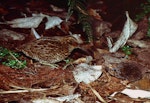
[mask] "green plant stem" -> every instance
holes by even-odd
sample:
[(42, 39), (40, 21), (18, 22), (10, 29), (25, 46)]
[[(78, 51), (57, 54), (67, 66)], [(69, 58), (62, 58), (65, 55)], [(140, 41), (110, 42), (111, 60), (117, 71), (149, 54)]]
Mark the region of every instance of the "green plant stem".
[(24, 65), (26, 69), (26, 67), (28, 67), (21, 62), (9, 51), (9, 53), (20, 65)]

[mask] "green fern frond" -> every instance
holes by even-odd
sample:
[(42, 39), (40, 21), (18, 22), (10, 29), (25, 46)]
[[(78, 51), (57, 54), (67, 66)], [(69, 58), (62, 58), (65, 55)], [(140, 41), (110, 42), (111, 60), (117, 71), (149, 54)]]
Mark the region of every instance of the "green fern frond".
[(81, 24), (82, 24), (83, 30), (85, 33), (87, 37), (88, 41), (89, 42), (93, 41), (93, 34), (91, 25), (90, 20), (90, 16), (88, 14), (86, 4), (87, 0), (68, 0), (68, 7), (69, 5), (68, 11), (68, 15), (66, 19), (67, 21), (73, 13), (75, 10), (77, 12), (78, 18), (78, 23)]

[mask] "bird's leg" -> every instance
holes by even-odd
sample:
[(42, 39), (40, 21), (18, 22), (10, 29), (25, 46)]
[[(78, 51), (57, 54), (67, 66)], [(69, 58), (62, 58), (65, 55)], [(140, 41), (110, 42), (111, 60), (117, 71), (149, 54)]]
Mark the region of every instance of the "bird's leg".
[(53, 69), (55, 69), (59, 67), (59, 65), (58, 64), (54, 64), (45, 62), (40, 62), (41, 64), (49, 66)]
[(73, 65), (73, 59), (69, 59), (69, 58), (63, 61), (67, 62), (66, 63), (66, 64), (63, 68), (63, 70), (67, 68), (68, 66)]

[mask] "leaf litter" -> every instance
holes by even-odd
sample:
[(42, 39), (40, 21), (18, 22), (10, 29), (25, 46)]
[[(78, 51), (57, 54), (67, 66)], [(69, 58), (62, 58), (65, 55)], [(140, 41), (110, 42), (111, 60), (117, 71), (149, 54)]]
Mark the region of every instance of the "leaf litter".
[[(110, 103), (116, 103), (120, 102), (124, 103), (129, 102), (149, 102), (149, 94), (150, 78), (149, 74), (150, 70), (149, 56), (149, 41), (144, 39), (145, 28), (141, 28), (145, 25), (145, 21), (135, 24), (129, 17), (126, 11), (127, 20), (122, 31), (116, 32), (111, 32), (111, 23), (109, 24), (101, 19), (96, 19), (97, 17), (101, 17), (97, 12), (96, 15), (98, 16), (92, 18), (97, 22), (103, 21), (105, 27), (98, 25), (93, 25), (97, 28), (101, 28), (94, 31), (98, 35), (100, 39), (94, 42), (101, 43), (97, 45), (93, 44), (92, 45), (83, 44), (83, 48), (92, 48), (93, 55), (91, 54), (93, 59), (87, 60), (87, 53), (86, 55), (76, 51), (70, 57), (78, 61), (72, 62), (68, 65), (66, 69), (62, 69), (64, 65), (63, 61), (59, 63), (60, 67), (56, 69), (53, 69), (48, 66), (41, 64), (23, 55), (21, 58), (26, 59), (28, 63), (27, 68), (20, 70), (13, 69), (4, 65), (0, 65), (0, 77), (1, 81), (0, 86), (1, 89), (0, 94), (1, 94), (0, 99), (1, 102), (22, 101), (38, 103), (39, 102), (44, 102), (61, 103), (60, 99), (55, 98), (62, 98), (66, 101), (76, 103), (93, 103), (97, 102)], [(65, 29), (61, 28), (62, 19), (56, 15), (49, 15), (43, 5), (41, 13), (32, 13), (32, 7), (30, 12), (32, 16), (24, 18), (17, 18), (11, 21), (1, 22), (2, 26), (1, 27), (3, 29), (0, 34), (3, 36), (1, 42), (6, 45), (6, 47), (15, 49), (17, 47), (15, 45), (11, 45), (6, 42), (15, 41), (22, 46), (22, 43), (18, 43), (18, 40), (24, 43), (28, 42), (29, 36), (36, 33), (37, 39), (44, 35), (49, 36), (54, 33), (54, 30), (56, 35), (63, 35)], [(126, 43), (131, 46), (132, 55), (130, 55), (128, 59), (124, 57), (126, 56), (118, 49), (121, 47), (126, 44)], [(24, 34), (16, 32), (16, 28), (21, 28), (19, 29), (27, 28), (31, 29), (31, 34)], [(113, 45), (111, 40), (116, 38), (120, 38)], [(135, 96), (134, 94), (130, 94), (135, 91), (141, 95)], [(69, 21), (73, 24), (69, 27), (70, 31), (73, 27), (74, 21)], [(73, 29), (73, 34), (78, 34), (83, 32), (76, 32), (75, 33)], [(3, 26), (5, 24), (11, 25), (11, 27)], [(104, 46), (103, 44), (108, 44), (109, 48)], [(95, 15), (96, 9), (93, 13), (90, 15)], [(105, 39), (102, 39), (106, 36), (109, 42)], [(138, 37), (139, 33), (141, 35), (139, 39)], [(111, 95), (117, 92), (117, 95)], [(115, 34), (114, 38), (111, 33)], [(141, 92), (145, 92), (143, 96)], [(48, 30), (48, 34), (43, 34), (47, 32)], [(57, 10), (52, 12), (58, 12)], [(38, 33), (40, 30), (40, 36)], [(99, 48), (103, 46), (103, 49)], [(96, 48), (93, 49), (94, 45)], [(96, 67), (98, 69), (93, 69)], [(81, 76), (81, 78), (76, 76)], [(46, 18), (46, 21), (43, 20)], [(44, 27), (41, 26), (44, 24)], [(5, 32), (9, 31), (9, 33)], [(112, 37), (112, 39), (108, 39)], [(127, 96), (123, 95), (126, 94)], [(141, 98), (143, 99), (136, 99)]]

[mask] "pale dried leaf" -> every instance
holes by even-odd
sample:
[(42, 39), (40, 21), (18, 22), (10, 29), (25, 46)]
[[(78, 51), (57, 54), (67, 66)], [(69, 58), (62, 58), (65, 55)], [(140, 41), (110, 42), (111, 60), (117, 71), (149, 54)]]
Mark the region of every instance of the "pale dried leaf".
[(149, 100), (150, 96), (150, 91), (140, 90), (126, 89), (124, 89), (121, 93), (125, 94), (132, 98), (148, 98)]
[(31, 35), (32, 33), (35, 37), (37, 39), (41, 38), (39, 34), (38, 34), (34, 28), (31, 28)]
[(79, 44), (82, 44), (83, 42), (83, 40), (81, 38), (81, 34), (72, 34), (70, 31), (69, 34), (76, 39)]
[(63, 12), (63, 9), (58, 7), (51, 4), (50, 7), (51, 7), (53, 11), (58, 12)]
[[(39, 14), (32, 14), (32, 17), (21, 18), (15, 19), (11, 21), (7, 21), (6, 24), (8, 24), (13, 28), (37, 28), (42, 21), (44, 17), (46, 17), (48, 21), (47, 21), (45, 25), (45, 29), (49, 29), (55, 27), (55, 26), (59, 26), (60, 24), (63, 20), (60, 18), (56, 16), (49, 16), (41, 13)], [(3, 24), (2, 22), (1, 24)]]
[(46, 30), (54, 27), (60, 25), (60, 24), (63, 20), (60, 18), (55, 16), (49, 17), (51, 16), (46, 16), (48, 20), (45, 25), (46, 25), (45, 28)]
[(78, 103), (76, 99), (80, 97), (82, 95), (78, 94), (71, 94), (73, 95), (69, 95), (61, 97), (58, 97), (54, 98), (56, 97), (51, 97), (40, 99), (33, 99), (32, 102), (35, 103), (61, 103), (66, 102), (75, 101), (72, 103)]
[(80, 97), (82, 95), (78, 94), (72, 94), (74, 95), (69, 95), (61, 97), (54, 98), (57, 100), (62, 102), (66, 102), (64, 101), (68, 102), (72, 100)]
[(91, 66), (85, 63), (82, 63), (76, 66), (74, 71), (73, 72), (73, 73), (75, 79), (78, 83), (83, 82), (87, 84), (94, 81), (100, 77), (102, 73), (102, 66), (101, 65), (95, 66)]
[(36, 16), (32, 17), (22, 18), (15, 19), (11, 21), (8, 21), (6, 22), (8, 25), (9, 23), (12, 28), (37, 28), (41, 22), (43, 20), (44, 16)]
[(141, 40), (137, 40), (131, 39), (127, 41), (128, 45), (132, 46), (133, 47), (147, 48), (150, 48), (150, 42)]
[[(130, 37), (131, 37), (136, 30), (137, 28), (137, 24), (132, 21), (129, 16), (128, 12), (126, 12), (127, 21), (125, 22), (124, 27), (120, 36), (118, 40), (117, 40), (112, 48), (109, 48), (109, 51), (112, 52), (116, 52), (119, 48), (124, 46), (129, 38)], [(110, 38), (107, 38), (109, 46), (110, 44), (111, 46), (110, 42)], [(111, 47), (110, 45), (109, 47)]]
[(32, 103), (64, 103), (53, 99), (44, 98), (42, 99), (36, 99), (32, 100)]

